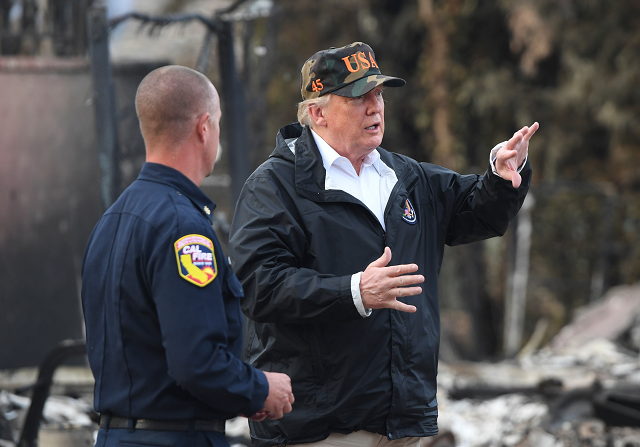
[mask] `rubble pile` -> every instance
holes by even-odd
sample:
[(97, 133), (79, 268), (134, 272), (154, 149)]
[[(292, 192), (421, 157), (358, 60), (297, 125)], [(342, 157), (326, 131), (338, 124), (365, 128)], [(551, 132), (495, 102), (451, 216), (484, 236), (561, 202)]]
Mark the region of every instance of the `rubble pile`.
[[(47, 400), (43, 410), (40, 435), (41, 440), (40, 445), (45, 446), (48, 442), (42, 440), (43, 435), (48, 438), (55, 437), (55, 433), (64, 432), (83, 432), (88, 442), (93, 441), (93, 433), (97, 427), (91, 417), (94, 413), (90, 404), (83, 400), (65, 396), (50, 396)], [(0, 390), (0, 447), (13, 447), (18, 443), (20, 432), (24, 424), (25, 418), (31, 402), (31, 398), (10, 393), (5, 390)]]
[(29, 398), (16, 395), (0, 389), (0, 447), (13, 447), (18, 440), (19, 431), (23, 425), (30, 402)]
[(612, 289), (601, 302), (580, 311), (575, 320), (567, 326), (544, 348), (530, 355), (498, 363), (469, 363), (441, 364), (438, 377), (439, 389), (438, 397), (440, 436), (424, 441), (422, 447), (500, 447), (504, 446), (525, 447), (640, 447), (640, 294), (640, 285)]

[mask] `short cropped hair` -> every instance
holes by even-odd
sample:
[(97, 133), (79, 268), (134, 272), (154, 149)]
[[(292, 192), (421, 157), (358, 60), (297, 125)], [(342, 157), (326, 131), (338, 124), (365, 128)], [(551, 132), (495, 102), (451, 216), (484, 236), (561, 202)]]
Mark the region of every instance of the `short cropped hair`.
[(196, 71), (186, 67), (173, 65), (159, 68), (151, 72), (143, 79), (138, 88), (135, 100), (136, 113), (140, 122), (140, 127), (145, 140), (162, 137), (174, 142), (180, 142), (188, 137), (198, 117), (207, 112), (212, 115), (219, 106), (210, 81), (207, 77)]
[(320, 107), (326, 107), (329, 101), (330, 93), (325, 95), (317, 98), (303, 100), (302, 102), (298, 103), (298, 107), (297, 116), (299, 123), (306, 126), (313, 127), (313, 122), (309, 113), (309, 106), (314, 105)]

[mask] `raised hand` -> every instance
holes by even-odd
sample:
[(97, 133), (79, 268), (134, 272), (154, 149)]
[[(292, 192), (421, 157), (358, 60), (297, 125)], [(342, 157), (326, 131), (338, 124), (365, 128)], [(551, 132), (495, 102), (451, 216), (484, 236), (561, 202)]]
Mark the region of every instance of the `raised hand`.
[(411, 313), (416, 311), (416, 307), (397, 301), (397, 297), (417, 295), (422, 292), (422, 288), (418, 286), (412, 287), (402, 287), (424, 282), (424, 277), (420, 275), (405, 275), (417, 271), (418, 266), (414, 264), (408, 264), (386, 267), (391, 260), (392, 254), (389, 247), (385, 247), (383, 255), (368, 266), (362, 274), (360, 281), (360, 288), (361, 296), (364, 307), (372, 309), (389, 308)]
[(539, 129), (539, 125), (536, 121), (531, 127), (526, 126), (516, 132), (510, 140), (497, 152), (495, 166), (497, 173), (503, 178), (507, 180), (511, 180), (514, 188), (519, 188), (521, 181), (521, 176), (517, 171), (527, 156), (530, 137)]

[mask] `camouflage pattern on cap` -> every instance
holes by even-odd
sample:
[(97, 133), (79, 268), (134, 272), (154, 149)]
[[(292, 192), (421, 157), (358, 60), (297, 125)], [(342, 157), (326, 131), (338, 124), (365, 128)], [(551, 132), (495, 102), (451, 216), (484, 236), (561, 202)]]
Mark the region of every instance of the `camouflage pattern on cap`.
[(399, 78), (382, 75), (375, 59), (375, 55), (371, 47), (362, 42), (355, 42), (344, 47), (319, 51), (306, 61), (301, 72), (301, 93), (304, 100), (316, 98), (329, 93), (347, 97), (356, 97), (367, 93), (377, 86), (382, 84), (392, 87), (400, 87), (405, 85), (405, 81)]

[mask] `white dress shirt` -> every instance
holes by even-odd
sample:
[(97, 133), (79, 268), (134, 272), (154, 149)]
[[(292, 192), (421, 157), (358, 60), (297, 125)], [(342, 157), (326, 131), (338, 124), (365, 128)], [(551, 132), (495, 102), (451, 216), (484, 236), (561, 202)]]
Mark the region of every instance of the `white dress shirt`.
[[(325, 190), (341, 190), (361, 201), (377, 219), (382, 227), (386, 231), (384, 219), (384, 212), (392, 190), (398, 180), (395, 172), (384, 163), (380, 158), (379, 152), (375, 149), (364, 158), (358, 174), (349, 160), (345, 157), (341, 156), (324, 140), (314, 131), (310, 129), (321, 155), (326, 173)], [(359, 272), (352, 275), (351, 282), (351, 290), (354, 304), (362, 317), (368, 317), (371, 313), (372, 309), (366, 309), (363, 304), (360, 291), (360, 280), (363, 272)], [(498, 175), (494, 165), (495, 154), (506, 142), (495, 145), (490, 154), (490, 163), (493, 173)], [(287, 143), (291, 151), (295, 154), (295, 139)], [(518, 170), (519, 173), (526, 162), (526, 158)]]

